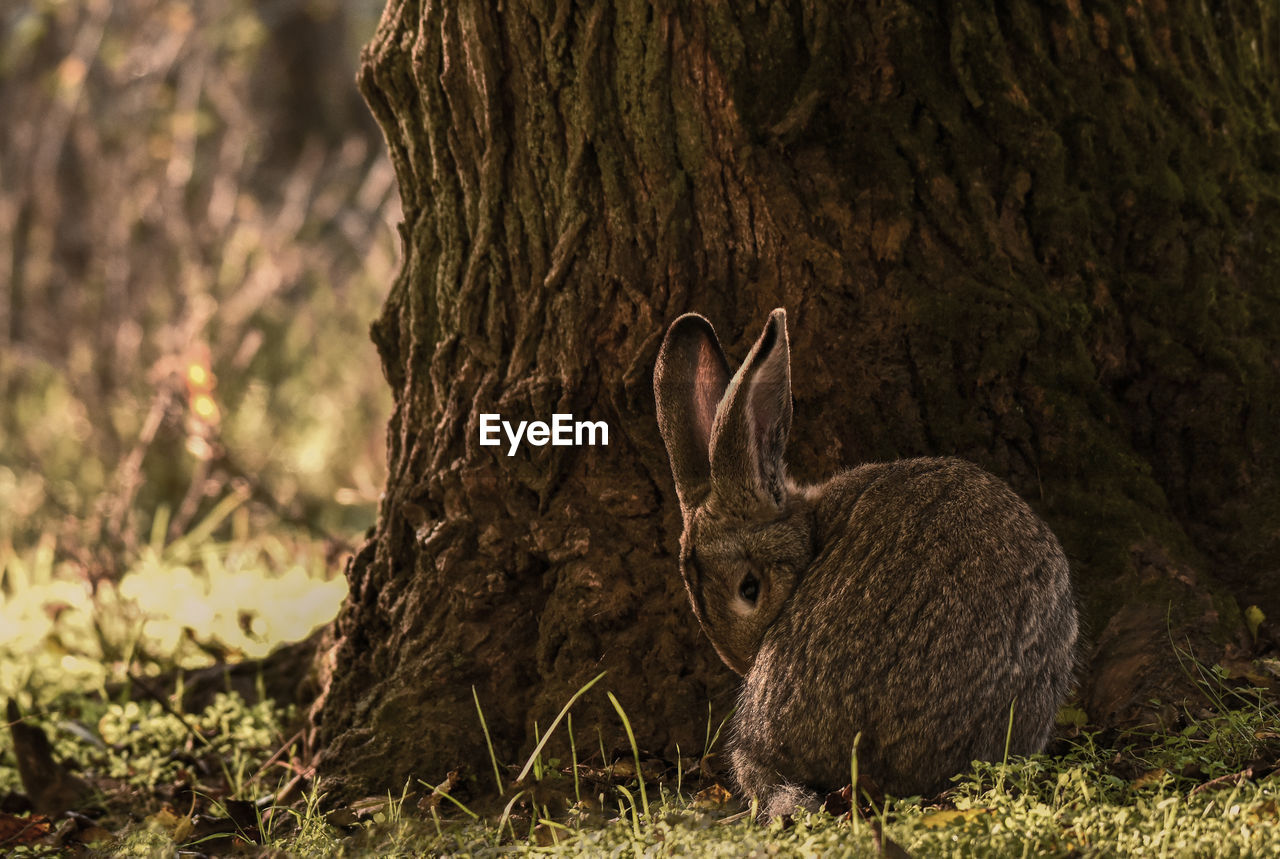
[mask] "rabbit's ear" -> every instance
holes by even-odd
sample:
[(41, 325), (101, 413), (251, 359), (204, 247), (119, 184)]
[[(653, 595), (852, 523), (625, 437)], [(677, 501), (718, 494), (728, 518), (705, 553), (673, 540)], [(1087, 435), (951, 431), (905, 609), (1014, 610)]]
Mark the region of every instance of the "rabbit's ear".
[(660, 351), (654, 373), (654, 386), (659, 428), (668, 452), (682, 512), (686, 513), (709, 491), (710, 473), (710, 439), (717, 408), (729, 381), (729, 369), (713, 328), (704, 317), (692, 313), (679, 317), (669, 328)]
[(738, 499), (745, 505), (757, 500), (781, 506), (786, 492), (784, 455), (792, 417), (788, 340), (785, 309), (779, 308), (772, 312), (759, 339), (731, 382), (718, 410), (712, 433), (711, 450), (712, 480), (718, 494)]

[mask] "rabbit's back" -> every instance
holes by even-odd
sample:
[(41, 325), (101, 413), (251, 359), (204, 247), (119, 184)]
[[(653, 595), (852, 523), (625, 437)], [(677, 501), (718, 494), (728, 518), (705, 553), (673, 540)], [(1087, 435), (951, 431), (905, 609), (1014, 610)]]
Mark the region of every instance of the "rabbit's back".
[(1066, 559), (1050, 530), (1007, 485), (970, 463), (955, 459), (931, 458), (861, 466), (809, 491), (817, 555), (785, 608), (771, 627), (745, 683), (735, 720), (734, 759), (739, 778), (751, 794), (765, 793), (780, 780), (832, 789), (848, 782), (855, 735), (860, 731), (859, 768), (894, 795), (934, 792), (975, 759), (999, 759), (1004, 753), (1012, 704), (1011, 754), (1028, 754), (1044, 748), (1058, 706), (1071, 684), (1077, 628)]

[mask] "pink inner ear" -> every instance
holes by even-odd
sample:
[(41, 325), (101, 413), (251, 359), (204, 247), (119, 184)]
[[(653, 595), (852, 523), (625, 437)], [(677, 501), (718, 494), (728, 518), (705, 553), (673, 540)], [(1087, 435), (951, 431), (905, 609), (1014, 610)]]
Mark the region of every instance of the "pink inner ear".
[(711, 431), (719, 401), (723, 393), (726, 382), (718, 353), (710, 342), (703, 342), (699, 348), (698, 359), (694, 377), (694, 409), (697, 439), (703, 450), (709, 450)]

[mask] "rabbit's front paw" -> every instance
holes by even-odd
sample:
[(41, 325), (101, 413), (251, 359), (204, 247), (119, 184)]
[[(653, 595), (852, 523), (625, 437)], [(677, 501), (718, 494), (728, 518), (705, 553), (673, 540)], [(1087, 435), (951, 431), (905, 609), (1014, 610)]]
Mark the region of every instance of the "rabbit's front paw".
[(777, 817), (793, 815), (801, 811), (817, 812), (822, 806), (822, 801), (817, 794), (799, 785), (786, 783), (769, 786), (758, 798), (758, 806), (757, 817), (762, 823)]
[(799, 784), (786, 781), (776, 772), (761, 764), (746, 749), (739, 747), (731, 752), (731, 763), (735, 777), (746, 801), (756, 803), (757, 818), (763, 822), (777, 817), (794, 814), (798, 811), (818, 811), (822, 806), (822, 801), (818, 794)]

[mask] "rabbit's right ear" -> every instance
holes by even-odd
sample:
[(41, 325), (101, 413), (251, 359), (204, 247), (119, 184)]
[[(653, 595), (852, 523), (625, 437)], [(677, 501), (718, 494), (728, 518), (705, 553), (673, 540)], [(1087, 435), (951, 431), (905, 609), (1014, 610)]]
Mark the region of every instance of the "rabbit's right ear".
[(792, 418), (789, 352), (785, 309), (778, 308), (772, 311), (760, 336), (730, 384), (719, 408), (712, 434), (711, 465), (712, 477), (718, 496), (735, 499), (746, 508), (758, 501), (780, 506), (787, 495), (784, 456)]
[(680, 317), (669, 328), (659, 353), (654, 375), (654, 388), (659, 429), (667, 449), (682, 512), (686, 514), (710, 489), (710, 439), (717, 408), (729, 381), (729, 369), (717, 337), (710, 323), (700, 315), (691, 313)]

